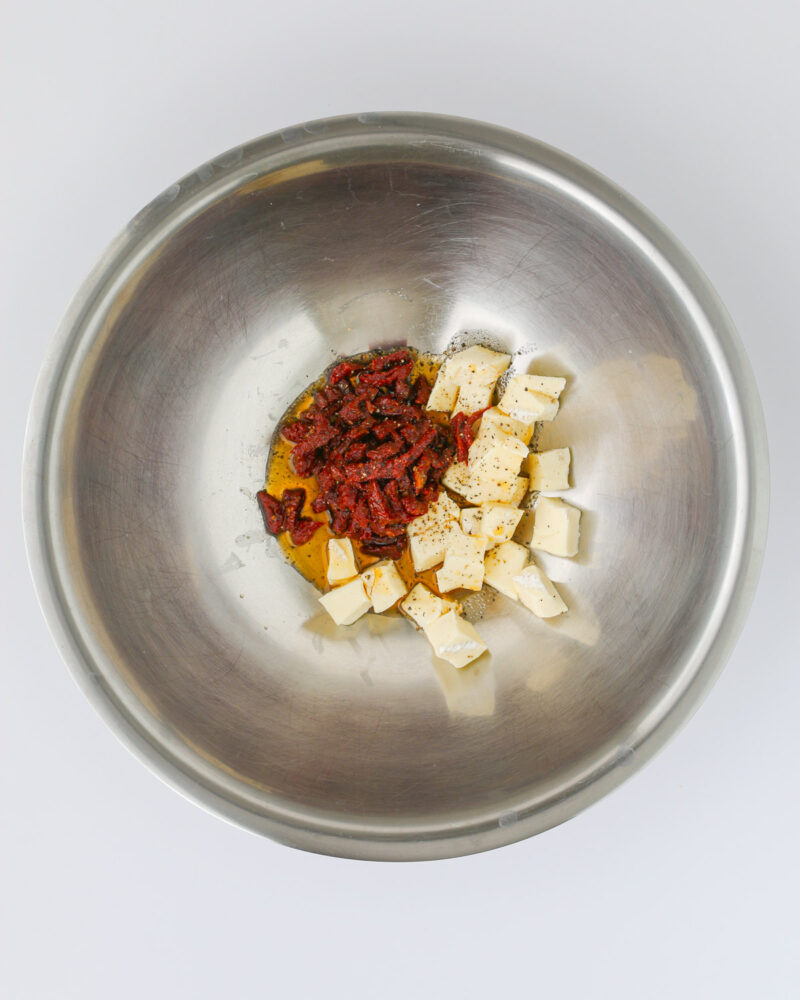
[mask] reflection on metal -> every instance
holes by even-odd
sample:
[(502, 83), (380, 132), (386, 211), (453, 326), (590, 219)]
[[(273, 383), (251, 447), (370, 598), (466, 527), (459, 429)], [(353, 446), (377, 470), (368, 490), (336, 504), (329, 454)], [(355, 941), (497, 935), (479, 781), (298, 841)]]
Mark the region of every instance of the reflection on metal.
[[(332, 120), (252, 142), (190, 176), (142, 212), (110, 248), (77, 296), (43, 370), (31, 413), (26, 453), (25, 533), (39, 594), (59, 646), (83, 687), (116, 732), (167, 781), (220, 814), (298, 847), (365, 858), (432, 858), (485, 849), (536, 833), (572, 816), (642, 764), (688, 716), (716, 675), (739, 628), (757, 575), (766, 517), (766, 457), (758, 398), (730, 322), (694, 263), (646, 213), (592, 171), (539, 143), (491, 127), (435, 116), (372, 116)], [(573, 599), (570, 616), (545, 624), (507, 600), (485, 600), (477, 610), (492, 660), (458, 676), (433, 666), (428, 645), (403, 622), (365, 620), (334, 635), (318, 623), (315, 589), (288, 568), (274, 539), (265, 539), (253, 495), (263, 482), (268, 440), (284, 408), (335, 356), (398, 340), (434, 352), (465, 331), (489, 333), (527, 369), (549, 365), (570, 378), (559, 419), (543, 430), (541, 446), (571, 445), (575, 486), (568, 498), (585, 511), (584, 547), (578, 560), (543, 559), (543, 569)], [(634, 764), (618, 767), (620, 746)]]

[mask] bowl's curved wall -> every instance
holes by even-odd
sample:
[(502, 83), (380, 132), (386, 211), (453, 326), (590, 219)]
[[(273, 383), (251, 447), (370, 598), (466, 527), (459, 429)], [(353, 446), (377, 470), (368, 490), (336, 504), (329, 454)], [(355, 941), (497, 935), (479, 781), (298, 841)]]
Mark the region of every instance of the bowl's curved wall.
[[(298, 846), (364, 857), (432, 857), (495, 846), (561, 821), (629, 773), (685, 718), (721, 662), (755, 580), (765, 521), (766, 459), (758, 400), (728, 320), (689, 258), (642, 210), (588, 169), (537, 143), (490, 127), (427, 116), (363, 117), (311, 124), (302, 132), (258, 140), (176, 185), (134, 220), (80, 293), (36, 394), (27, 453), (29, 545), (45, 609), (79, 674), (100, 693), (99, 702), (161, 773), (215, 809)], [(402, 622), (369, 618), (339, 631), (319, 613), (313, 589), (284, 563), (273, 540), (265, 538), (252, 494), (261, 486), (271, 432), (287, 404), (337, 355), (402, 340), (435, 351), (465, 332), (513, 350), (516, 367), (569, 376), (560, 418), (544, 428), (541, 445), (571, 445), (575, 486), (569, 499), (584, 509), (583, 551), (576, 561), (544, 559), (572, 609), (562, 621), (543, 623), (501, 597), (484, 602), (481, 629), (493, 655), (463, 674), (432, 663), (429, 648)]]

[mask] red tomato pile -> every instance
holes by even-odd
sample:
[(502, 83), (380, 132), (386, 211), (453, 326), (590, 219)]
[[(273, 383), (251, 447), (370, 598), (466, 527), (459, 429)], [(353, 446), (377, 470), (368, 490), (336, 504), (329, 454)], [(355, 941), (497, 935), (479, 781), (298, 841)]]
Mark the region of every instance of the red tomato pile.
[[(397, 560), (407, 545), (406, 526), (438, 497), (440, 478), (455, 458), (457, 445), (460, 455), (470, 446), (472, 417), (462, 420), (455, 437), (451, 429), (432, 422), (425, 409), (431, 387), (423, 375), (412, 377), (414, 359), (406, 349), (362, 361), (348, 360), (333, 367), (325, 386), (314, 394), (313, 403), (295, 420), (282, 427), (282, 435), (294, 445), (291, 458), (295, 472), (302, 477), (316, 476), (320, 490), (311, 507), (315, 513), (329, 512), (332, 534), (357, 539), (366, 553)], [(286, 490), (279, 500), (262, 491), (257, 495), (269, 530), (275, 534), (287, 529), (296, 545), (305, 543), (321, 523), (299, 516), (306, 498), (304, 489)]]

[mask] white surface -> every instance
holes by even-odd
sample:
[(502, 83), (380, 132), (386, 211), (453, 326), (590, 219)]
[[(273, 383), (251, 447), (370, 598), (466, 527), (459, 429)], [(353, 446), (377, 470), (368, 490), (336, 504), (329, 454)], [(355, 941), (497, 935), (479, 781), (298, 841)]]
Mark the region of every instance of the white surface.
[[(3, 559), (0, 643), (4, 682), (0, 707), (2, 834), (0, 995), (10, 1000), (260, 997), (488, 997), (509, 993), (545, 997), (789, 997), (798, 995), (798, 764), (800, 760), (798, 616), (798, 266), (800, 130), (798, 123), (800, 9), (794, 0), (761, 4), (729, 0), (498, 2), (474, 8), (466, 3), (306, 3), (70, 2), (10, 2), (2, 5), (2, 349), (1, 434)], [(536, 839), (488, 855), (414, 866), (374, 865), (303, 855), (230, 827), (169, 791), (116, 742), (75, 687), (52, 645), (32, 594), (21, 542), (17, 484), (25, 413), (39, 362), (68, 300), (106, 243), (141, 206), (185, 172), (243, 140), (311, 117), (378, 109), (434, 110), (489, 120), (535, 135), (587, 161), (635, 194), (686, 243), (715, 284), (742, 332), (764, 396), (773, 464), (772, 524), (761, 587), (737, 651), (703, 708), (653, 764), (587, 813)]]

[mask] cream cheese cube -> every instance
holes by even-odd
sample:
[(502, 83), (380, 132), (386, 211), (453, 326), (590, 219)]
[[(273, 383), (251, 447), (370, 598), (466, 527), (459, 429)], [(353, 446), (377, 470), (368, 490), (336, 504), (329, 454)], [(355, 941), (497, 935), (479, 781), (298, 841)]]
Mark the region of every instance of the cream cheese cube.
[(570, 448), (559, 448), (531, 454), (528, 461), (528, 471), (530, 479), (530, 489), (537, 491), (545, 491), (564, 490), (569, 488)]
[(355, 562), (353, 546), (349, 538), (330, 538), (327, 544), (327, 551), (328, 565), (326, 574), (328, 582), (332, 585), (337, 585), (345, 582), (358, 575), (358, 570)]
[(514, 580), (514, 576), (520, 573), (529, 561), (529, 553), (525, 546), (509, 540), (490, 551), (485, 557), (485, 581), (501, 593), (515, 601), (519, 600)]
[(370, 609), (372, 605), (370, 600), (366, 593), (363, 580), (359, 577), (334, 589), (327, 594), (319, 598), (319, 602), (324, 608), (337, 625), (349, 625), (353, 623)]
[(494, 385), (498, 379), (509, 367), (512, 357), (507, 353), (497, 352), (482, 346), (472, 346), (454, 354), (448, 359), (454, 370), (456, 379), (472, 378), (476, 383), (487, 385)]
[[(473, 464), (483, 457), (495, 446), (505, 446), (518, 450), (524, 458), (528, 453), (527, 442), (505, 430), (495, 422), (484, 424), (482, 420), (478, 433), (469, 450), (469, 463)], [(520, 450), (524, 448), (524, 453)]]
[(522, 503), (529, 490), (529, 479), (524, 476), (518, 477), (513, 489), (512, 494), (508, 502), (511, 505), (519, 507)]
[(482, 507), (483, 515), (481, 521), (481, 529), (480, 534), (486, 537), (488, 541), (488, 547), (493, 547), (511, 539), (523, 515), (523, 511), (514, 506), (495, 502), (489, 502)]
[(560, 395), (566, 384), (566, 379), (533, 375), (517, 375), (510, 380), (498, 405), (502, 411), (515, 419), (526, 422), (537, 421), (552, 421), (558, 412)]
[(520, 439), (524, 444), (529, 445), (536, 421), (527, 422), (514, 419), (495, 406), (489, 409), (482, 415), (479, 427), (478, 437), (496, 430)]
[(559, 498), (540, 497), (535, 507), (533, 532), (530, 543), (531, 549), (538, 550), (561, 556), (572, 557), (578, 553), (579, 544), (581, 511)]
[(513, 577), (513, 583), (516, 588), (519, 601), (532, 611), (538, 618), (548, 618), (555, 617), (566, 612), (568, 608), (553, 584), (540, 568), (532, 562)]
[(505, 440), (493, 445), (476, 461), (472, 470), (472, 476), (479, 476), (488, 473), (502, 472), (517, 475), (520, 469), (521, 464), (529, 455), (528, 447), (518, 439), (507, 435)]
[(366, 593), (371, 602), (374, 611), (378, 613), (385, 611), (406, 595), (407, 588), (394, 562), (389, 560), (385, 560), (371, 566), (361, 574)]
[(426, 631), (429, 625), (444, 614), (452, 610), (460, 611), (460, 605), (455, 601), (439, 597), (422, 583), (417, 583), (399, 605), (401, 611), (415, 623), (421, 630)]
[(477, 477), (472, 477), (464, 494), (465, 499), (470, 503), (478, 505), (491, 502), (497, 502), (507, 504), (515, 504), (515, 499), (519, 494), (519, 478), (515, 475), (504, 475), (493, 477), (488, 475)]
[(484, 409), (490, 405), (494, 388), (498, 379), (507, 369), (511, 360), (510, 355), (496, 352), (482, 346), (473, 346), (453, 355), (449, 360), (449, 365), (459, 389), (457, 400), (453, 412), (471, 413)]
[(450, 611), (437, 619), (428, 626), (426, 634), (437, 656), (449, 662), (457, 668), (461, 669), (479, 657), (488, 649), (473, 626), (454, 611)]
[(459, 385), (457, 399), (453, 409), (453, 415), (459, 412), (470, 414), (484, 409), (490, 405), (495, 385), (485, 386), (476, 384), (471, 381), (465, 381)]
[(522, 460), (528, 456), (527, 446), (517, 439), (509, 437), (506, 443), (494, 445), (471, 467), (470, 478), (463, 495), (469, 502), (477, 505), (490, 502), (510, 503), (518, 490), (518, 473)]
[(443, 568), (436, 573), (437, 587), (442, 592), (460, 588), (479, 591), (484, 581), (484, 556), (487, 542), (485, 537), (468, 535), (460, 531), (452, 533), (446, 547)]
[(445, 552), (451, 533), (455, 531), (460, 533), (459, 522), (460, 509), (455, 502), (442, 492), (434, 503), (430, 505), (427, 512), (411, 521), (407, 529), (412, 560), (416, 571), (420, 572), (431, 568), (444, 560)]
[(459, 387), (453, 376), (449, 359), (440, 366), (426, 406), (426, 410), (446, 412), (450, 412), (455, 407)]
[(464, 495), (469, 488), (471, 472), (467, 463), (463, 462), (455, 462), (448, 467), (441, 480), (441, 483), (450, 490), (460, 495)]
[(468, 535), (481, 535), (485, 534), (481, 530), (484, 508), (482, 507), (466, 507), (461, 509), (460, 516), (460, 523), (462, 531)]

